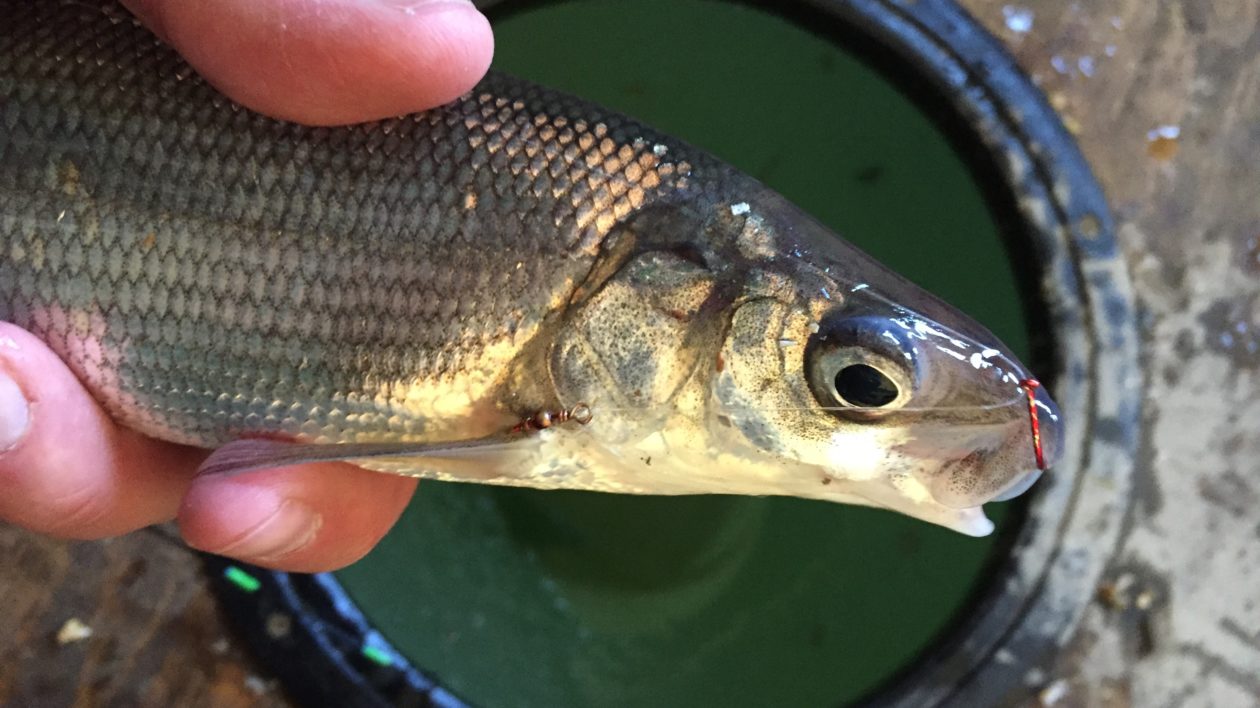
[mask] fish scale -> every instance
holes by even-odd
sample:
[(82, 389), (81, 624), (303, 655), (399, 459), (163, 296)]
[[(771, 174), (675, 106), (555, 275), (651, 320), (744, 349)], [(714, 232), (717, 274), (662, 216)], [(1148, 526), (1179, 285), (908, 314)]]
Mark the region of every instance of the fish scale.
[(416, 436), (433, 432), (432, 406), (408, 396), (408, 382), (483, 379), (485, 397), (509, 355), (485, 356), (490, 346), (519, 351), (584, 277), (607, 230), (632, 210), (681, 190), (693, 168), (659, 156), (661, 144), (677, 155), (687, 150), (627, 119), (515, 79), (493, 73), (465, 98), (438, 110), (357, 127), (310, 128), (257, 117), (231, 104), (188, 69), (182, 60), (114, 6), (0, 2), (10, 25), (1, 40), (0, 212), (9, 253), (0, 265), (0, 315), (48, 339), (115, 416), (154, 436), (210, 446), (252, 431), (310, 435), (332, 441)]

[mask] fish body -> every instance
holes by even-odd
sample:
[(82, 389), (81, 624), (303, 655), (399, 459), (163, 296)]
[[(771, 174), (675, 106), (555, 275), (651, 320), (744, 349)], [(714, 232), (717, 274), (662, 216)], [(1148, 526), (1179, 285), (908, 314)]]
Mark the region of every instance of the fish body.
[[(705, 154), (614, 112), (495, 72), (468, 94), (440, 109), (359, 126), (316, 129), (268, 119), (231, 104), (119, 7), (0, 0), (7, 27), (0, 31), (0, 315), (46, 340), (118, 422), (160, 439), (215, 449), (243, 437), (291, 438), (315, 446), (385, 446), (387, 453), (357, 460), (374, 469), (442, 479), (632, 493), (784, 494), (888, 507), (973, 534), (991, 529), (978, 505), (1026, 486), (1058, 452), (1058, 412), (1044, 390), (1021, 387), (1030, 375), (988, 331), (868, 258), (766, 187)], [(588, 406), (590, 422), (522, 431), (522, 421)], [(1029, 415), (1040, 411), (1040, 440), (1033, 439)]]

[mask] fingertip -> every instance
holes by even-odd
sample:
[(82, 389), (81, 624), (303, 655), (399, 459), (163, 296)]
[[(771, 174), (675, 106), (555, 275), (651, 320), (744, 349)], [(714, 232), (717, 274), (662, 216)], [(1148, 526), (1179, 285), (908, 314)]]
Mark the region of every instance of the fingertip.
[(8, 323), (0, 323), (0, 437), (6, 438), (0, 446), (0, 519), (49, 535), (83, 539), (111, 536), (172, 518), (188, 478), (180, 473), (194, 468), (199, 451), (154, 441), (115, 425), (74, 374), (46, 344), (28, 332)]
[(318, 463), (229, 476), (209, 476), (196, 478), (181, 507), (178, 519), (183, 538), (194, 548), (281, 570), (293, 572), (323, 572), (343, 567), (363, 557), (389, 530), (405, 508), (416, 485), (416, 479), (374, 473), (343, 463)]
[(140, 18), (167, 38), (202, 75), (237, 102), (272, 116), (309, 124), (336, 125), (394, 116), (427, 109), (447, 102), (470, 90), (490, 66), (494, 40), (488, 20), (467, 0), (326, 0), (317, 3), (306, 0), (226, 0), (220, 3), (188, 3), (165, 0), (133, 0)]
[(159, 38), (164, 41), (168, 41), (162, 14), (160, 10), (162, 6), (167, 0), (119, 0), (122, 4)]

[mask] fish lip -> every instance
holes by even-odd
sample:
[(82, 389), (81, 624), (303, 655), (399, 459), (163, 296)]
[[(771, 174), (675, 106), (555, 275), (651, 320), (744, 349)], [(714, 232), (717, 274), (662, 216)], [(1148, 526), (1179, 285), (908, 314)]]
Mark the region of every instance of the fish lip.
[(1022, 495), (1034, 486), (1044, 473), (1045, 469), (1034, 469), (1024, 473), (1016, 478), (1007, 488), (996, 495), (990, 500), (993, 502), (1003, 502), (1012, 500)]
[[(998, 449), (976, 449), (967, 454), (943, 460), (931, 482), (925, 482), (936, 502), (948, 508), (960, 510), (993, 502), (1009, 501), (1027, 492), (1041, 477), (1047, 469), (1038, 466), (1032, 454), (1028, 453), (1028, 459), (1023, 459), (1020, 446), (1028, 445), (1029, 441), (1023, 434), (1007, 439)], [(954, 479), (955, 475), (976, 480), (978, 485), (1000, 475), (1001, 480), (987, 490), (977, 489), (973, 492), (953, 493), (944, 480)], [(1014, 452), (1021, 457), (1019, 461), (1009, 460), (1010, 452)], [(1021, 429), (1026, 429), (1027, 422), (1020, 422)]]

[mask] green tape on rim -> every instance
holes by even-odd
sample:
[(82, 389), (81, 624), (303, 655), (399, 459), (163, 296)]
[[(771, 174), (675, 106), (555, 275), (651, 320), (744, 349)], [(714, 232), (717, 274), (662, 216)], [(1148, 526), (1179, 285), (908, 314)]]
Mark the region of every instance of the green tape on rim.
[(368, 645), (364, 645), (361, 650), (362, 655), (369, 660), (381, 666), (391, 666), (393, 663), (392, 657), (384, 651), (376, 647)]
[(261, 581), (252, 575), (236, 566), (232, 565), (224, 569), (224, 577), (239, 588), (248, 593), (256, 592), (261, 586)]

